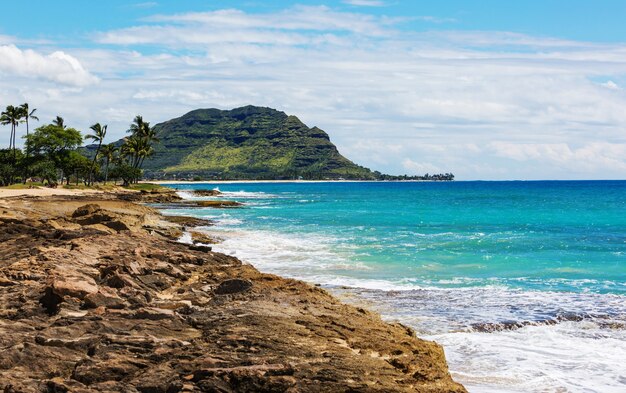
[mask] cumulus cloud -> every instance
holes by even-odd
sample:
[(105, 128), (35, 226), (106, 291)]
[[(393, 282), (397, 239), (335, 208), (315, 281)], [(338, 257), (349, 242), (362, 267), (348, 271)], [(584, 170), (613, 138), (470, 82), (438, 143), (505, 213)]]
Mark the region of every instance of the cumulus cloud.
[(419, 20), (426, 22), (439, 24), (444, 23), (452, 23), (458, 21), (454, 18), (445, 18), (433, 16), (429, 16), (427, 15), (425, 16), (419, 16), (415, 18)]
[(403, 168), (407, 170), (409, 175), (422, 175), (427, 173), (432, 174), (444, 173), (445, 171), (433, 164), (428, 162), (417, 162), (407, 158), (403, 160), (402, 164)]
[(618, 84), (613, 81), (610, 80), (600, 84), (602, 86), (608, 89), (613, 90), (622, 90), (622, 89)]
[(143, 2), (139, 3), (135, 3), (131, 5), (131, 7), (136, 8), (147, 9), (152, 8), (158, 6), (158, 3), (156, 2)]
[(342, 2), (346, 4), (357, 6), (376, 7), (384, 6), (386, 5), (384, 1), (378, 0), (343, 0)]
[(81, 63), (74, 57), (62, 51), (56, 51), (48, 55), (44, 55), (33, 50), (22, 50), (13, 45), (2, 45), (0, 48), (0, 72), (32, 78), (40, 78), (49, 80), (66, 85), (79, 86), (86, 86), (97, 82), (98, 78), (93, 75), (83, 67)]
[(565, 143), (549, 143), (545, 144), (539, 143), (525, 143), (493, 142), (487, 147), (494, 151), (497, 156), (524, 162), (530, 161), (547, 166), (555, 165), (563, 169), (583, 173), (593, 173), (597, 171), (608, 170), (626, 173), (626, 144), (599, 142), (588, 143), (579, 147), (573, 147)]
[(325, 7), (300, 6), (270, 13), (252, 13), (230, 9), (207, 12), (154, 16), (126, 28), (93, 34), (100, 47), (64, 50), (65, 55), (80, 60), (79, 65), (102, 78), (97, 88), (82, 83), (58, 87), (58, 79), (37, 75), (48, 83), (7, 82), (0, 91), (0, 98), (34, 102), (44, 117), (62, 114), (71, 124), (84, 128), (96, 121), (108, 123), (111, 137), (121, 137), (133, 116), (140, 113), (154, 124), (201, 107), (231, 108), (249, 104), (273, 107), (300, 117), (305, 123), (325, 129), (344, 154), (356, 162), (389, 173), (453, 172), (460, 179), (491, 178), (563, 178), (626, 177), (623, 158), (626, 120), (626, 93), (618, 87), (626, 74), (626, 44), (582, 42), (504, 32), (451, 31), (415, 32), (395, 27), (403, 21)]
[(170, 15), (156, 15), (146, 19), (147, 22), (159, 24), (149, 24), (100, 33), (95, 36), (100, 43), (123, 45), (143, 44), (203, 46), (222, 43), (241, 43), (287, 45), (295, 45), (329, 43), (338, 40), (333, 33), (344, 32), (368, 36), (378, 36), (388, 34), (388, 26), (401, 20), (355, 13), (339, 12), (325, 6), (296, 6), (279, 12), (268, 14), (252, 14), (234, 9), (227, 9), (208, 12), (198, 12)]

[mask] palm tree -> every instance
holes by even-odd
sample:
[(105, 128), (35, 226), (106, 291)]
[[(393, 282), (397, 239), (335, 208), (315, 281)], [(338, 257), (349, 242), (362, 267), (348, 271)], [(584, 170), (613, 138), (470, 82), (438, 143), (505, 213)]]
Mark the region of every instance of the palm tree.
[(122, 148), (124, 153), (129, 159), (129, 163), (133, 168), (137, 168), (139, 165), (139, 161), (141, 157), (141, 153), (145, 146), (145, 139), (134, 135), (126, 138), (124, 144)]
[(144, 145), (143, 145), (141, 150), (139, 152), (140, 159), (139, 161), (138, 168), (142, 168), (145, 158), (150, 157), (154, 154), (154, 150), (150, 143), (147, 141), (145, 141)]
[(22, 115), (22, 110), (18, 107), (11, 105), (7, 106), (5, 111), (0, 114), (0, 124), (5, 125), (11, 125), (11, 132), (9, 148), (12, 148), (14, 151), (14, 159), (15, 157), (16, 129), (21, 121)]
[(150, 144), (153, 142), (160, 142), (160, 139), (157, 137), (156, 132), (154, 127), (149, 127), (149, 123), (145, 123), (145, 127), (143, 136)]
[(151, 145), (155, 142), (159, 142), (155, 129), (151, 127), (149, 122), (144, 121), (142, 115), (137, 115), (130, 126), (128, 132), (132, 134), (130, 137), (125, 138), (124, 144), (121, 148), (121, 155), (129, 158), (129, 164), (136, 169), (141, 169), (145, 158), (149, 157), (154, 154), (154, 150)]
[(29, 119), (33, 119), (34, 120), (39, 121), (39, 118), (33, 114), (38, 110), (36, 108), (32, 109), (32, 112), (29, 108), (29, 103), (25, 103), (20, 106), (20, 108), (22, 111), (23, 119), (24, 117), (27, 129), (27, 137), (29, 134)]
[(57, 116), (56, 117), (52, 122), (52, 124), (56, 125), (57, 127), (66, 128), (66, 127), (64, 124), (64, 120), (62, 117), (58, 116)]
[(134, 136), (143, 136), (144, 131), (146, 124), (143, 120), (143, 118), (141, 115), (137, 115), (134, 119), (128, 131), (130, 133)]
[(117, 147), (112, 143), (102, 146), (100, 153), (101, 155), (105, 160), (105, 177), (104, 184), (106, 184), (108, 180), (108, 174), (110, 162), (114, 160), (115, 156), (115, 152), (118, 151)]
[(93, 160), (89, 176), (89, 180), (90, 186), (93, 182), (93, 172), (95, 171), (95, 167), (96, 161), (100, 152), (101, 147), (107, 132), (107, 125), (102, 126), (100, 123), (96, 123), (89, 128), (93, 131), (93, 134), (89, 134), (85, 136), (85, 139), (91, 139), (99, 144), (97, 148)]

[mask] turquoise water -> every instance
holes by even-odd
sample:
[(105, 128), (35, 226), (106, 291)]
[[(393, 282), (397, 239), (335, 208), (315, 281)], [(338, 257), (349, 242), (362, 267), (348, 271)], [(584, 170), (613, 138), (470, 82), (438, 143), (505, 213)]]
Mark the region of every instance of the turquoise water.
[[(337, 273), (365, 279), (381, 280), (407, 285), (453, 287), (466, 286), (481, 286), (496, 283), (515, 288), (568, 291), (588, 291), (626, 294), (626, 182), (456, 182), (452, 183), (302, 183), (280, 184), (223, 184), (218, 187), (223, 191), (254, 193), (230, 196), (250, 202), (250, 208), (229, 212), (229, 217), (241, 220), (240, 228), (281, 231), (295, 235), (322, 235), (335, 239), (337, 249), (346, 258), (367, 265), (370, 269), (361, 271), (337, 269)], [(182, 188), (206, 187), (186, 185)]]
[[(382, 313), (385, 318), (399, 320), (416, 328), (420, 334), (444, 343), (454, 376), (474, 391), (545, 391), (559, 391), (626, 391), (626, 342), (626, 181), (565, 181), (561, 182), (337, 183), (256, 183), (174, 185), (181, 190), (220, 188), (225, 197), (247, 203), (243, 209), (167, 209), (167, 214), (188, 214), (215, 219), (217, 225), (205, 229), (224, 239), (214, 249), (234, 255), (266, 271), (320, 283), (348, 301), (364, 303)], [(182, 191), (181, 195), (194, 200), (193, 194)]]

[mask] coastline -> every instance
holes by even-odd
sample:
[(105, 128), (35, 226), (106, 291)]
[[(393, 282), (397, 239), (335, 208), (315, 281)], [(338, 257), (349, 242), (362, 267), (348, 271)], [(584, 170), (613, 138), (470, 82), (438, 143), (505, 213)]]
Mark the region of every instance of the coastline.
[[(524, 265), (517, 275), (517, 265), (497, 263), (498, 259), (514, 255), (502, 248), (501, 239), (525, 255), (516, 261), (547, 259), (542, 246), (566, 236), (578, 237), (595, 231), (592, 223), (617, 221), (597, 219), (593, 210), (577, 216), (579, 224), (568, 229), (561, 224), (568, 214), (552, 217), (553, 226), (546, 228), (536, 199), (551, 196), (552, 204), (569, 212), (594, 200), (609, 202), (619, 195), (613, 191), (624, 188), (608, 183), (599, 198), (591, 198), (587, 192), (597, 186), (584, 183), (567, 184), (499, 183), (452, 184), (448, 186), (397, 184), (384, 185), (321, 184), (302, 187), (298, 184), (241, 184), (219, 187), (222, 197), (247, 203), (244, 209), (221, 210), (166, 208), (165, 214), (185, 214), (215, 220), (215, 226), (205, 230), (220, 239), (213, 249), (237, 257), (266, 272), (318, 284), (344, 301), (379, 312), (387, 321), (400, 321), (416, 330), (418, 335), (443, 344), (453, 377), (472, 391), (511, 391), (576, 390), (580, 388), (612, 390), (618, 387), (624, 339), (624, 306), (619, 277), (598, 264), (586, 270), (536, 265), (527, 267), (529, 272), (542, 271), (541, 279), (528, 278)], [(505, 217), (518, 217), (515, 222), (535, 224), (531, 232), (510, 225), (493, 227), (492, 205)], [(567, 260), (573, 255), (587, 261), (590, 256), (582, 249), (572, 246), (569, 250), (550, 252), (552, 258)], [(180, 196), (188, 200), (202, 200), (204, 196), (192, 190), (214, 188), (199, 184), (179, 187)], [(584, 244), (615, 252), (623, 249), (591, 237)], [(572, 187), (586, 195), (573, 204), (568, 203)], [(456, 224), (431, 229), (428, 224), (441, 221), (444, 216)], [(609, 240), (623, 231), (608, 225), (603, 232)], [(623, 253), (607, 253), (613, 266), (619, 266)], [(559, 361), (564, 350), (573, 353), (566, 365)], [(460, 200), (469, 200), (469, 205), (458, 206), (451, 202)], [(595, 266), (597, 280), (580, 280), (591, 276)], [(521, 194), (514, 205), (504, 201)], [(449, 252), (456, 252), (453, 260), (445, 259)], [(475, 198), (477, 194), (487, 199), (488, 204)], [(431, 206), (431, 213), (425, 212), (421, 206)], [(404, 262), (394, 267), (391, 260)], [(433, 245), (433, 252), (421, 250)], [(469, 208), (473, 214), (460, 215)], [(417, 270), (407, 273), (406, 266)], [(571, 373), (572, 367), (582, 372)]]
[(270, 184), (274, 183), (278, 184), (299, 183), (307, 184), (308, 183), (387, 183), (398, 182), (402, 183), (417, 182), (423, 183), (436, 182), (446, 182), (448, 181), (426, 180), (208, 180), (190, 181), (186, 180), (182, 181), (170, 180), (155, 180), (153, 181), (144, 181), (139, 183), (148, 183), (162, 185), (183, 184), (187, 185), (192, 184), (237, 184), (241, 183), (246, 184)]
[(342, 303), (322, 289), (299, 281), (262, 273), (235, 258), (211, 251), (209, 247), (173, 241), (192, 223), (171, 223), (151, 207), (120, 199), (119, 194), (72, 192), (62, 195), (43, 195), (38, 191), (22, 190), (26, 196), (0, 195), (0, 212), (3, 264), (0, 268), (0, 327), (2, 347), (0, 377), (6, 391), (32, 390), (42, 386), (80, 391), (113, 390), (130, 385), (142, 391), (177, 391), (218, 388), (228, 391), (264, 391), (273, 389), (389, 391), (462, 392), (466, 389), (452, 381), (440, 345), (416, 338), (412, 330), (402, 325), (384, 323), (377, 314)]

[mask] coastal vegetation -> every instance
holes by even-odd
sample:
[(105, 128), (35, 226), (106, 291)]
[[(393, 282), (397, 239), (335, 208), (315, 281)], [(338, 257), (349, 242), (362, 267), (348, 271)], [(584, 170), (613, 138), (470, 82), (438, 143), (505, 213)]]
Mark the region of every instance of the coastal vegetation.
[(453, 180), (453, 174), (444, 174), (417, 176), (396, 176), (382, 174), (356, 164), (340, 154), (337, 148), (331, 141), (327, 133), (317, 127), (308, 127), (295, 116), (270, 108), (254, 106), (247, 106), (230, 110), (206, 109), (194, 110), (180, 117), (158, 124), (153, 128), (162, 142), (154, 147), (154, 155), (145, 161), (145, 178), (159, 179), (270, 180), (338, 180), (342, 179), (375, 180)]
[[(96, 181), (103, 181), (105, 185), (110, 178), (122, 181), (123, 185), (135, 184), (142, 176), (141, 166), (146, 158), (153, 154), (153, 144), (158, 142), (155, 132), (139, 115), (134, 119), (129, 131), (131, 135), (118, 144), (105, 144), (108, 126), (96, 123), (90, 127), (91, 133), (84, 136), (80, 131), (67, 125), (62, 117), (58, 116), (49, 123), (30, 131), (29, 120), (40, 120), (34, 115), (37, 110), (26, 103), (20, 106), (9, 105), (0, 115), (0, 124), (10, 127), (9, 148), (0, 150), (0, 186), (7, 186), (19, 183), (44, 184), (55, 187), (59, 184), (93, 186)], [(18, 127), (24, 122), (26, 126), (26, 134), (22, 136), (24, 143), (23, 149), (17, 147)], [(92, 154), (85, 154), (86, 150), (81, 148), (85, 139), (95, 142), (96, 149)]]
[[(296, 117), (271, 108), (248, 106), (231, 110), (207, 109), (194, 110), (180, 117), (152, 126), (139, 115), (134, 118), (128, 129), (129, 136), (113, 142), (106, 141), (108, 125), (97, 122), (90, 127), (87, 134), (67, 125), (61, 115), (30, 132), (31, 121), (39, 121), (35, 109), (27, 103), (18, 106), (8, 105), (0, 117), (0, 123), (10, 129), (9, 148), (0, 150), (0, 187), (20, 182), (39, 181), (54, 187), (58, 184), (94, 186), (98, 181), (106, 185), (111, 179), (126, 186), (137, 183), (140, 178), (163, 180), (327, 180), (420, 180), (447, 181), (455, 179), (453, 174), (428, 174), (417, 176), (384, 174), (356, 164), (340, 154), (326, 132), (316, 127), (309, 128)], [(25, 123), (24, 148), (17, 147), (18, 127)], [(93, 142), (82, 147), (84, 141)]]

